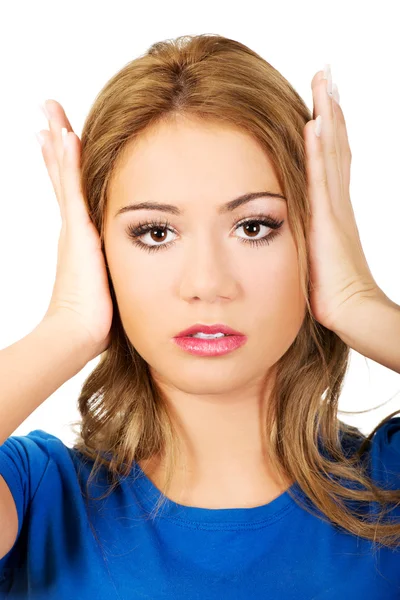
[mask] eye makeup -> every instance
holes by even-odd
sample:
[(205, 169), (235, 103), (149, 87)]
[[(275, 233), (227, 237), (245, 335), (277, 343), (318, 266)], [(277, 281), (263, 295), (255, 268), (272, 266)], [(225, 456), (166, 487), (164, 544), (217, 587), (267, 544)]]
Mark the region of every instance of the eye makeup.
[[(126, 232), (135, 245), (149, 252), (154, 252), (162, 249), (166, 249), (175, 244), (175, 240), (165, 243), (163, 239), (159, 240), (164, 243), (150, 245), (142, 241), (143, 237), (152, 231), (157, 232), (167, 231), (175, 234), (175, 229), (171, 227), (170, 221), (163, 219), (140, 222), (136, 225), (129, 224), (126, 230)], [(239, 220), (235, 226), (235, 231), (242, 228), (265, 226), (273, 231), (258, 239), (244, 238), (238, 238), (241, 243), (249, 244), (253, 246), (258, 246), (271, 243), (274, 238), (281, 234), (280, 230), (285, 220), (279, 220), (268, 214), (261, 213)]]

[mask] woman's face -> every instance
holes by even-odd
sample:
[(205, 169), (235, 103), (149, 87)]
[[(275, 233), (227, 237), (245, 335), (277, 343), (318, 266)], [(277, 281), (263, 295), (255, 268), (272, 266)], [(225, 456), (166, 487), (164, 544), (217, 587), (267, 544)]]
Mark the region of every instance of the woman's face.
[[(301, 292), (296, 247), (288, 224), (286, 200), (262, 196), (229, 211), (222, 211), (221, 206), (248, 192), (267, 192), (282, 193), (268, 157), (251, 137), (232, 127), (181, 118), (173, 122), (161, 124), (147, 131), (127, 149), (110, 185), (105, 227), (105, 251), (124, 329), (132, 344), (148, 364), (154, 379), (169, 388), (201, 395), (229, 396), (233, 391), (244, 393), (264, 378), (268, 371), (288, 349), (297, 335), (305, 315), (305, 300)], [(196, 323), (210, 324), (223, 323), (247, 335), (247, 344), (223, 356), (201, 357), (186, 353), (171, 340), (179, 332)], [(240, 221), (261, 216), (284, 222), (277, 231), (263, 224), (234, 228)], [(146, 202), (167, 204), (176, 207), (173, 213), (147, 209), (119, 211), (124, 207)], [(154, 221), (159, 224), (135, 242), (129, 235), (128, 228)], [(269, 243), (260, 242), (269, 235)], [(260, 240), (259, 244), (251, 244), (254, 239)]]

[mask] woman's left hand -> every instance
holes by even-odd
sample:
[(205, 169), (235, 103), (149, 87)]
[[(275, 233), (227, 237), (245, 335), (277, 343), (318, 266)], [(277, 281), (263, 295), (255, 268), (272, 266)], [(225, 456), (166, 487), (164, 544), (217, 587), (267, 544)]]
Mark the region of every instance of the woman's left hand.
[[(332, 89), (332, 81), (328, 64), (326, 69), (315, 74), (312, 85), (314, 108), (313, 119), (305, 125), (304, 132), (307, 160), (308, 192), (311, 210), (311, 220), (309, 236), (310, 270), (310, 303), (314, 317), (324, 326), (333, 331), (344, 331), (340, 321), (348, 322), (350, 310), (356, 319), (358, 305), (367, 299), (386, 296), (375, 281), (369, 268), (362, 247), (349, 194), (351, 155), (344, 116), (341, 107), (327, 91)], [(315, 135), (315, 119), (319, 114), (322, 118), (322, 126), (320, 138)], [(324, 78), (325, 71), (328, 79)]]

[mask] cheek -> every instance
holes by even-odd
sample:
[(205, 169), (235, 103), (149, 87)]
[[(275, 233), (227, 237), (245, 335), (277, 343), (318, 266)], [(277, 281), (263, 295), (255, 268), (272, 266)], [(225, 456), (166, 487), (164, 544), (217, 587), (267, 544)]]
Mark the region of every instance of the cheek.
[(154, 322), (153, 315), (158, 314), (168, 292), (167, 282), (168, 278), (165, 268), (156, 273), (148, 268), (148, 261), (138, 260), (125, 249), (119, 253), (114, 252), (113, 256), (108, 261), (121, 320), (128, 335), (132, 340), (145, 333), (147, 337), (151, 334), (151, 327)]
[(263, 335), (257, 337), (261, 343), (267, 344), (271, 348), (275, 346), (278, 354), (285, 352), (294, 340), (301, 326), (305, 316), (306, 302), (301, 289), (300, 276), (296, 249), (291, 239), (287, 244), (282, 244), (254, 265), (254, 271), (257, 270), (257, 275), (246, 272), (246, 296), (249, 300), (251, 314), (253, 314), (255, 327), (263, 331)]
[(246, 295), (256, 298), (263, 303), (280, 303), (295, 302), (296, 298), (293, 298), (293, 294), (297, 297), (297, 289), (300, 285), (298, 264), (296, 248), (292, 239), (287, 236), (285, 240), (278, 238), (266, 252), (260, 251), (256, 251), (253, 260), (244, 267), (241, 268), (245, 289)]

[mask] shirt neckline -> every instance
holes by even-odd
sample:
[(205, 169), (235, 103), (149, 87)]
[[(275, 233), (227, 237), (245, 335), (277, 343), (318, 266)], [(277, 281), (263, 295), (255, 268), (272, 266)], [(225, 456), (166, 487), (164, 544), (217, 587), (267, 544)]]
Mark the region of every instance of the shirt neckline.
[[(168, 519), (189, 526), (197, 526), (228, 529), (237, 529), (262, 526), (270, 524), (282, 518), (297, 505), (294, 499), (289, 495), (289, 490), (295, 494), (299, 493), (300, 489), (295, 481), (288, 489), (268, 503), (259, 506), (244, 508), (204, 508), (180, 504), (167, 497), (162, 507), (158, 509), (157, 516), (164, 519)], [(136, 461), (132, 470), (142, 506), (151, 513), (156, 509), (156, 505), (162, 495), (160, 491), (146, 474)]]

